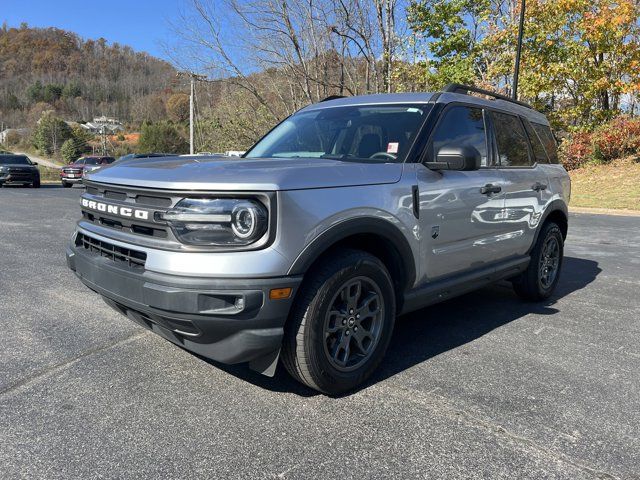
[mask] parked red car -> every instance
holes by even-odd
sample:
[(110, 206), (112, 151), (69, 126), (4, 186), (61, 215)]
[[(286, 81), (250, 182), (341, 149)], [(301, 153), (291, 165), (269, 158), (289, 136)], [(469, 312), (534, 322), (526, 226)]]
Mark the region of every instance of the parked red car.
[(66, 166), (61, 169), (60, 176), (63, 187), (68, 188), (72, 187), (73, 184), (81, 182), (85, 170), (90, 170), (100, 166), (108, 165), (115, 161), (115, 157), (105, 156), (88, 156), (86, 157), (82, 157)]

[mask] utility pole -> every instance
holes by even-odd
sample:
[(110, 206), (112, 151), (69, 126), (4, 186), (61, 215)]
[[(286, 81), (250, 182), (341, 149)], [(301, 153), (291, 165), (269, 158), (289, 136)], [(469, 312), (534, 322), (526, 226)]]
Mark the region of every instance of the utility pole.
[(101, 129), (101, 139), (102, 151), (102, 155), (105, 156), (107, 155), (107, 140), (105, 126), (103, 125)]
[(195, 83), (195, 79), (194, 75), (191, 75), (190, 82), (190, 153), (192, 156), (195, 152), (194, 151), (194, 99)]
[(512, 92), (512, 98), (517, 101), (517, 94), (519, 75), (522, 45), (523, 36), (523, 32), (525, 13), (525, 0), (522, 0), (521, 5), (519, 23), (519, 27), (517, 43), (517, 47), (515, 65), (514, 78)]
[(196, 120), (195, 115), (195, 87), (196, 81), (206, 81), (206, 77), (204, 75), (200, 75), (193, 72), (178, 72), (177, 75), (179, 77), (183, 77), (188, 76), (190, 80), (190, 112), (189, 116), (190, 120), (189, 122), (190, 144), (190, 153), (192, 156), (195, 152), (195, 140), (194, 142), (195, 124)]

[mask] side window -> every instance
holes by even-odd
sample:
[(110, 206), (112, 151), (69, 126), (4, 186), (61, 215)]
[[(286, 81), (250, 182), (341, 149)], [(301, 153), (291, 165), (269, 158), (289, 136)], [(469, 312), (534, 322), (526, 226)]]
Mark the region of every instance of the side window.
[(429, 147), (428, 156), (429, 161), (435, 161), (438, 152), (442, 147), (449, 146), (471, 146), (476, 148), (480, 152), (482, 166), (488, 166), (486, 134), (483, 116), (483, 110), (479, 108), (463, 106), (454, 106), (446, 111), (438, 123), (432, 136)]
[(551, 163), (555, 164), (559, 163), (557, 152), (557, 144), (549, 126), (546, 126), (541, 124), (533, 123), (533, 127), (535, 131), (538, 135), (542, 142), (544, 146)]
[(497, 144), (499, 162), (500, 166), (531, 166), (527, 137), (521, 121), (517, 116), (496, 112), (491, 112)]
[(525, 126), (525, 129), (529, 138), (535, 159), (539, 163), (549, 163), (549, 161), (544, 147), (540, 139), (537, 134), (528, 120), (524, 119), (523, 122)]

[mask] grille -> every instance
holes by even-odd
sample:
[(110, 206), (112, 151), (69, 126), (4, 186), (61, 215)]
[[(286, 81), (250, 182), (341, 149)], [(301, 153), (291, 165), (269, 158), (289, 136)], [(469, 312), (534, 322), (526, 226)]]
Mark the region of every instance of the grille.
[(32, 175), (31, 171), (27, 171), (22, 169), (12, 169), (10, 168), (8, 172), (12, 180), (26, 180), (31, 179)]
[(122, 219), (115, 219), (100, 215), (95, 212), (82, 211), (82, 214), (85, 219), (95, 224), (129, 233), (159, 238), (168, 238), (168, 228), (161, 226), (153, 227), (153, 226), (138, 224)]
[(78, 174), (82, 173), (82, 169), (80, 168), (64, 168), (61, 170), (65, 173), (70, 174)]
[[(156, 191), (140, 190), (133, 188), (99, 184), (85, 181), (86, 193), (93, 201), (116, 202), (124, 206), (132, 207), (136, 206), (152, 210), (165, 210), (178, 201), (181, 197)], [(135, 218), (124, 218), (120, 216), (109, 215), (108, 213), (82, 209), (83, 217), (92, 223), (126, 233), (147, 237), (153, 237), (157, 239), (165, 239), (174, 240), (170, 229), (167, 225), (153, 221), (152, 215), (147, 221)]]
[(99, 240), (81, 233), (77, 233), (75, 246), (83, 248), (92, 254), (108, 258), (113, 261), (119, 263), (124, 264), (130, 268), (137, 269), (143, 269), (146, 261), (146, 253), (115, 245), (105, 241)]

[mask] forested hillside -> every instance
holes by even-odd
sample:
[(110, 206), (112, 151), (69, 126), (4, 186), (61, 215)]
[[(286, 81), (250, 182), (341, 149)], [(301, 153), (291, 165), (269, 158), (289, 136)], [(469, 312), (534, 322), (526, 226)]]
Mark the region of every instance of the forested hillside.
[(160, 120), (166, 116), (164, 98), (175, 78), (175, 70), (170, 64), (146, 54), (133, 51), (130, 47), (117, 44), (108, 45), (105, 39), (85, 40), (73, 33), (54, 28), (33, 28), (23, 25), (18, 28), (9, 28), (5, 24), (0, 30), (0, 121), (12, 127), (32, 126), (40, 117), (43, 111), (52, 110), (66, 119), (78, 121), (89, 120), (96, 115), (114, 116), (126, 121)]

